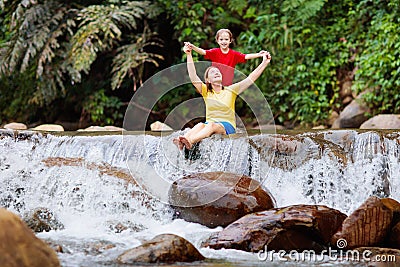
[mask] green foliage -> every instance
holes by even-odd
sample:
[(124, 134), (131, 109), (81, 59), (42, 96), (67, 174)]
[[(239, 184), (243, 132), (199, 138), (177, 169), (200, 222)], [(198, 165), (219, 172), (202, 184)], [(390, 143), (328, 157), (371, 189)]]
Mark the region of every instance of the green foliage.
[[(115, 69), (114, 73), (107, 73), (107, 65), (103, 65), (102, 76), (109, 81), (108, 88), (117, 89), (121, 84), (127, 72), (135, 80), (141, 80), (143, 71), (136, 71), (132, 68), (144, 69), (145, 63), (158, 64), (156, 60), (162, 60), (161, 56), (156, 53), (145, 52), (146, 47), (156, 45), (143, 37), (148, 36), (147, 32), (143, 34), (146, 19), (159, 13), (159, 10), (148, 1), (128, 1), (122, 0), (94, 1), (60, 1), (56, 0), (40, 1), (33, 1), (1, 0), (2, 11), (2, 25), (0, 29), (0, 75), (6, 79), (29, 80), (24, 91), (29, 93), (19, 96), (21, 101), (26, 103), (30, 106), (49, 108), (56, 99), (67, 97), (71, 87), (76, 86), (84, 79), (91, 79), (92, 72), (100, 72), (92, 69), (96, 61), (107, 61), (115, 56), (114, 65)], [(15, 84), (6, 83), (9, 87), (0, 88), (0, 90), (15, 90)], [(90, 88), (99, 88), (94, 85)], [(81, 102), (76, 104), (81, 107)]]
[[(36, 112), (38, 108), (26, 102), (25, 95), (31, 95), (33, 92), (32, 88), (30, 84), (34, 77), (31, 77), (26, 74), (23, 76), (19, 76), (8, 78), (4, 78), (0, 79), (0, 124), (11, 122), (15, 120), (14, 118), (19, 118), (22, 122), (30, 121)], [(30, 76), (35, 76), (32, 72)], [(10, 90), (11, 87), (14, 90)]]
[[(113, 60), (112, 79), (111, 83), (112, 89), (119, 88), (127, 74), (134, 80), (134, 84), (136, 86), (135, 77), (143, 77), (143, 67), (146, 62), (151, 63), (158, 67), (158, 63), (155, 59), (163, 60), (163, 56), (153, 53), (145, 52), (144, 49), (147, 46), (157, 46), (161, 47), (163, 45), (158, 41), (152, 41), (151, 38), (153, 38), (155, 34), (146, 32), (136, 38), (136, 42), (122, 46), (117, 49), (117, 53)], [(140, 79), (140, 83), (142, 82)]]
[[(218, 3), (211, 1), (180, 0), (176, 1), (164, 0), (157, 0), (158, 3), (165, 12), (171, 21), (176, 33), (175, 38), (180, 42), (189, 41), (196, 45), (199, 45), (205, 47), (216, 47), (215, 34), (218, 29), (234, 25), (242, 25), (243, 23), (240, 19), (240, 15), (247, 5), (245, 1), (230, 0), (227, 4), (232, 8), (230, 12)], [(194, 54), (195, 59), (198, 54)]]
[(364, 33), (366, 41), (360, 42), (356, 60), (358, 68), (356, 79), (355, 87), (358, 92), (368, 90), (364, 96), (366, 101), (373, 110), (372, 115), (379, 113), (399, 113), (400, 109), (400, 46), (400, 37), (399, 4), (394, 1), (390, 1), (387, 8), (393, 8), (392, 12), (371, 12), (380, 6), (374, 4), (362, 0), (356, 10), (361, 12), (359, 20), (362, 13), (370, 13), (370, 19), (366, 25), (370, 25)]
[[(352, 68), (349, 58), (348, 47), (339, 41), (347, 24), (341, 19), (350, 7), (346, 0), (341, 3), (330, 3), (326, 0), (266, 1), (240, 1), (232, 0), (212, 6), (212, 2), (200, 4), (208, 13), (208, 17), (199, 11), (197, 16), (191, 16), (190, 11), (199, 7), (194, 4), (190, 4), (186, 1), (186, 8), (175, 6), (167, 7), (173, 19), (179, 20), (180, 24), (175, 24), (175, 28), (178, 32), (178, 40), (186, 40), (209, 47), (214, 40), (213, 35), (209, 34), (208, 41), (205, 36), (223, 26), (232, 29), (241, 29), (236, 49), (244, 53), (251, 53), (263, 50), (271, 51), (273, 59), (271, 64), (256, 83), (266, 97), (278, 122), (282, 123), (286, 121), (308, 125), (318, 124), (327, 119), (329, 112), (338, 107), (338, 91), (337, 70), (341, 67)], [(249, 73), (259, 64), (261, 60), (249, 60), (246, 64), (238, 65), (238, 69), (244, 73)], [(211, 31), (206, 27), (198, 29), (189, 23), (200, 25), (212, 25)], [(190, 22), (184, 23), (181, 17), (190, 18)], [(158, 1), (164, 3), (169, 1)]]
[(130, 31), (137, 28), (137, 24), (136, 20), (141, 18), (144, 14), (148, 2), (123, 1), (121, 6), (113, 5), (95, 5), (82, 9), (77, 15), (76, 21), (80, 21), (78, 29), (71, 39), (71, 48), (68, 56), (74, 72), (70, 73), (74, 82), (80, 82), (80, 75), (76, 76), (74, 74), (83, 72), (88, 73), (91, 65), (94, 61), (99, 53), (111, 49), (116, 41), (120, 40), (122, 35), (122, 29), (125, 28)]
[[(337, 1), (317, 0), (248, 0), (205, 1), (183, 0), (132, 1), (118, 0), (66, 1), (0, 0), (0, 75), (0, 106), (3, 110), (2, 116), (22, 116), (24, 107), (31, 110), (48, 105), (55, 99), (62, 97), (86, 99), (89, 94), (93, 105), (85, 104), (85, 111), (94, 114), (93, 121), (102, 116), (117, 120), (107, 109), (118, 110), (118, 106), (107, 97), (113, 89), (140, 84), (145, 74), (149, 77), (153, 73), (144, 71), (147, 66), (157, 68), (163, 57), (155, 51), (161, 47), (171, 45), (154, 38), (153, 29), (169, 28), (177, 42), (189, 41), (206, 49), (217, 46), (214, 37), (216, 31), (221, 28), (230, 28), (236, 37), (234, 49), (246, 53), (252, 53), (262, 50), (270, 51), (273, 58), (270, 65), (257, 81), (258, 86), (268, 101), (277, 122), (299, 126), (310, 126), (325, 123), (331, 111), (341, 111), (344, 107), (339, 96), (340, 86), (346, 78), (353, 82), (353, 89), (358, 93), (364, 92), (365, 100), (371, 108), (371, 114), (382, 113), (398, 113), (400, 106), (399, 91), (400, 55), (400, 5), (398, 1), (344, 0)], [(192, 87), (163, 97), (154, 109), (162, 111), (172, 110), (175, 105), (193, 96)], [(238, 71), (248, 74), (260, 63), (260, 59), (253, 59), (237, 66)], [(176, 56), (175, 61), (183, 60), (183, 52), (165, 50), (164, 58)], [(252, 116), (243, 103), (238, 103), (242, 117)], [(104, 92), (96, 94), (97, 88), (104, 88)], [(96, 84), (101, 76), (104, 84)], [(203, 59), (195, 53), (198, 61)]]
[[(307, 125), (317, 124), (326, 119), (332, 106), (336, 102), (338, 87), (336, 81), (336, 69), (340, 64), (340, 58), (335, 56), (341, 51), (338, 35), (340, 31), (336, 25), (327, 19), (321, 24), (321, 10), (326, 1), (311, 1), (286, 1), (282, 4), (270, 5), (271, 10), (260, 8), (260, 13), (252, 13), (253, 19), (248, 31), (244, 31), (240, 36), (241, 51), (256, 51), (262, 49), (270, 51), (273, 58), (271, 64), (267, 69), (264, 75), (265, 79), (261, 79), (256, 83), (266, 96), (275, 116), (279, 123), (289, 121), (293, 124), (297, 122)], [(247, 74), (259, 63), (253, 60), (242, 67)]]
[[(271, 64), (256, 83), (266, 97), (279, 123), (289, 122), (293, 125), (300, 124), (309, 126), (324, 123), (332, 110), (340, 111), (344, 108), (339, 97), (340, 86), (346, 75), (351, 74), (354, 90), (361, 92), (374, 90), (364, 96), (374, 113), (387, 112), (395, 113), (399, 111), (399, 81), (400, 65), (399, 54), (400, 4), (396, 1), (344, 0), (338, 1), (316, 0), (291, 0), (279, 1), (275, 0), (261, 1), (257, 0), (243, 1), (233, 0), (215, 3), (211, 1), (204, 3), (197, 3), (190, 1), (178, 1), (177, 6), (168, 1), (159, 0), (166, 8), (175, 28), (178, 40), (183, 41), (187, 40), (207, 48), (213, 46), (214, 39), (212, 33), (222, 26), (236, 30), (240, 29), (236, 50), (246, 53), (256, 52), (263, 49), (271, 52), (273, 58)], [(247, 74), (259, 64), (259, 60), (250, 60), (246, 64), (238, 65), (238, 69)]]
[(98, 123), (102, 126), (107, 125), (112, 125), (116, 122), (122, 119), (123, 117), (122, 113), (120, 109), (122, 105), (122, 103), (120, 99), (116, 97), (112, 96), (106, 96), (104, 89), (102, 89), (92, 94), (94, 95), (89, 96), (83, 104), (83, 112), (84, 116), (89, 116), (92, 122)]
[(208, 38), (209, 34), (212, 30), (210, 26), (203, 23), (203, 18), (208, 15), (207, 6), (211, 6), (209, 4), (196, 1), (189, 1), (183, 0), (175, 1), (163, 0), (159, 0), (158, 2), (170, 17), (175, 29), (179, 35), (175, 37), (181, 42), (186, 41), (190, 36), (190, 40), (195, 43)]

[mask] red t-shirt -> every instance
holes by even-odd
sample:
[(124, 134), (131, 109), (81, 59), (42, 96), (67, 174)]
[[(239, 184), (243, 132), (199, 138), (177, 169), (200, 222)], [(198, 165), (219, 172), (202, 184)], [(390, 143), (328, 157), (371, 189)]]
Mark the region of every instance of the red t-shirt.
[(222, 76), (222, 84), (225, 86), (231, 85), (233, 81), (234, 77), (234, 69), (237, 63), (246, 63), (245, 54), (239, 52), (231, 49), (230, 48), (227, 54), (223, 53), (220, 48), (214, 48), (212, 49), (206, 50), (206, 55), (205, 53), (204, 58), (212, 61), (212, 66), (218, 67), (220, 69)]

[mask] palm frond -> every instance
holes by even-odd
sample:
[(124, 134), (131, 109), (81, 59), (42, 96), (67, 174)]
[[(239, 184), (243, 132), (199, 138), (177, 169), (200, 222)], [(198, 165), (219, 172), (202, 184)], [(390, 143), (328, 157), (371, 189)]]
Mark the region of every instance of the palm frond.
[(139, 77), (135, 77), (135, 74), (134, 70), (139, 68), (143, 66), (146, 62), (154, 64), (155, 66), (159, 66), (157, 60), (163, 60), (162, 56), (158, 54), (145, 52), (144, 49), (147, 46), (162, 46), (161, 42), (153, 41), (148, 41), (154, 34), (144, 34), (138, 38), (135, 43), (130, 44), (122, 46), (117, 50), (117, 55), (114, 57), (112, 65), (112, 78), (111, 85), (113, 90), (120, 87), (127, 74), (135, 81), (136, 78), (141, 79), (141, 73), (139, 72), (135, 73)]
[(43, 68), (43, 73), (38, 79), (38, 84), (35, 91), (33, 95), (29, 100), (29, 104), (36, 104), (40, 106), (43, 106), (50, 103), (53, 100), (60, 96), (65, 96), (66, 92), (63, 79), (62, 80), (63, 73), (62, 68), (56, 65), (52, 64)]
[(62, 60), (65, 49), (60, 42), (65, 39), (72, 33), (72, 29), (75, 25), (73, 18), (76, 10), (69, 8), (59, 1), (43, 1), (26, 0), (22, 1), (11, 1), (8, 10), (11, 14), (11, 22), (8, 29), (12, 32), (12, 38), (4, 45), (8, 49), (2, 50), (0, 59), (2, 63), (0, 71), (4, 74), (9, 75), (33, 71), (36, 75), (36, 83), (31, 86), (36, 86), (36, 90), (29, 102), (41, 105), (48, 103), (59, 96), (65, 94), (65, 90), (62, 78), (64, 72), (62, 63), (54, 62), (55, 57), (58, 61)]
[(114, 5), (104, 6), (96, 5), (90, 6), (82, 10), (78, 15), (78, 20), (80, 20), (79, 29), (75, 34), (71, 40), (72, 46), (70, 57), (72, 64), (77, 71), (82, 71), (86, 73), (89, 71), (91, 65), (96, 58), (98, 53), (111, 48), (116, 41), (120, 40), (122, 33), (122, 28), (132, 29), (136, 29), (137, 25), (137, 20), (142, 18), (145, 13), (145, 9), (148, 5), (148, 2), (128, 1), (124, 1), (122, 6)]
[[(79, 10), (73, 9), (65, 1), (53, 0), (40, 1), (34, 0), (0, 0), (0, 5), (5, 8), (4, 11), (10, 19), (7, 31), (11, 33), (10, 38), (7, 42), (3, 41), (0, 48), (0, 73), (8, 76), (17, 75), (29, 72), (32, 77), (36, 77), (31, 87), (36, 87), (36, 91), (29, 102), (42, 105), (50, 102), (60, 96), (65, 95), (66, 78), (70, 78), (72, 84), (80, 82), (83, 73), (88, 73), (98, 54), (105, 51), (109, 52), (124, 38), (123, 34), (137, 29), (147, 14), (147, 10), (154, 10), (148, 1), (107, 0), (116, 4), (111, 4), (104, 1), (105, 5), (93, 5)], [(132, 51), (132, 56), (137, 64), (127, 64), (132, 68), (143, 66), (144, 62), (150, 62), (157, 65), (157, 59), (163, 58), (156, 54), (144, 52), (144, 46), (157, 44), (150, 42), (144, 42), (140, 40)], [(130, 48), (120, 48), (118, 52), (126, 51)]]
[(324, 5), (327, 0), (285, 0), (282, 4), (281, 8), (283, 12), (288, 14), (288, 18), (290, 15), (294, 21), (303, 21), (303, 22), (314, 16)]
[[(54, 1), (46, 1), (45, 3), (33, 5), (28, 1), (22, 1), (13, 13), (12, 18), (11, 29), (14, 33), (10, 41), (6, 44), (9, 49), (5, 53), (2, 59), (3, 64), (2, 73), (24, 72), (36, 60), (38, 55), (41, 60), (45, 58), (49, 61), (53, 58), (55, 49), (59, 47), (57, 38), (65, 33), (66, 25), (63, 21), (65, 16), (69, 11), (60, 4)], [(40, 75), (42, 71), (42, 64), (38, 64), (41, 66), (36, 74)]]

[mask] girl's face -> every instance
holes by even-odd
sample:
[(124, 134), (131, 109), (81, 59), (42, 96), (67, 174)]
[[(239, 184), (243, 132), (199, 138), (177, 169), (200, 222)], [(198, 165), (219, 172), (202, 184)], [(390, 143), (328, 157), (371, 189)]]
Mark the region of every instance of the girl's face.
[(230, 42), (231, 44), (231, 39), (229, 33), (224, 31), (225, 32), (220, 33), (217, 39), (217, 43), (219, 44), (220, 48), (224, 50), (229, 48)]
[(219, 69), (215, 67), (209, 69), (207, 77), (207, 82), (212, 83), (218, 82), (222, 82), (222, 75)]

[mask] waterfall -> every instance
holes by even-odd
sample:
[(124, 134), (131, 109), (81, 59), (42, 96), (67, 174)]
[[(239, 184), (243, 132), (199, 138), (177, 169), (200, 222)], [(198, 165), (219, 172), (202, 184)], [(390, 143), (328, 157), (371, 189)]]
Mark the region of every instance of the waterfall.
[[(0, 206), (22, 215), (38, 207), (44, 207), (54, 212), (65, 226), (64, 230), (39, 233), (40, 237), (63, 243), (68, 252), (59, 256), (63, 266), (73, 266), (83, 262), (101, 262), (106, 265), (124, 249), (139, 245), (140, 241), (164, 232), (171, 232), (181, 235), (199, 247), (202, 239), (217, 230), (179, 220), (173, 220), (173, 213), (165, 200), (169, 184), (183, 176), (191, 173), (211, 171), (223, 171), (246, 174), (259, 181), (275, 198), (278, 206), (297, 204), (323, 204), (349, 214), (371, 195), (400, 199), (398, 176), (400, 172), (399, 155), (399, 132), (355, 131), (349, 130), (275, 134), (259, 134), (248, 137), (240, 136), (225, 138), (217, 135), (202, 141), (191, 155), (179, 151), (171, 141), (179, 132), (160, 135), (136, 134), (115, 134), (93, 135), (73, 133), (57, 134), (5, 131), (0, 131)], [(116, 248), (105, 251), (101, 260), (92, 253), (73, 253), (77, 248), (95, 241), (117, 244)], [(218, 252), (203, 248), (203, 254), (230, 259), (235, 257), (228, 251)], [(117, 225), (125, 225), (126, 231), (116, 231)]]

